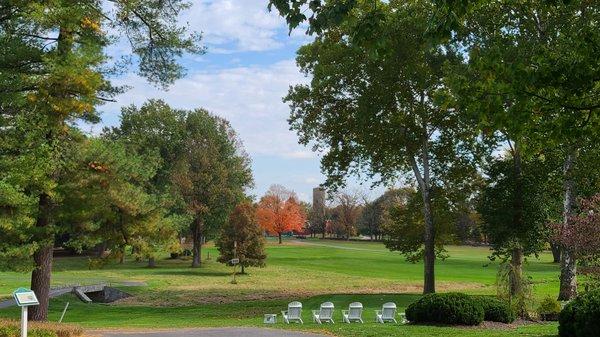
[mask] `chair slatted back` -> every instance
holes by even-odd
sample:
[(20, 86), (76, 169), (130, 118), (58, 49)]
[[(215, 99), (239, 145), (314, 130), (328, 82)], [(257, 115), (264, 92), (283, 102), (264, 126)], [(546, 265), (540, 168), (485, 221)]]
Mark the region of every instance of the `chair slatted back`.
[(301, 318), (302, 304), (299, 302), (295, 301), (288, 304), (288, 319), (297, 319)]
[(382, 317), (384, 320), (387, 319), (393, 319), (395, 318), (396, 310), (397, 309), (396, 304), (392, 302), (388, 302), (388, 303), (383, 304), (382, 309)]
[(334, 307), (334, 306), (332, 302), (324, 302), (326, 303), (322, 303), (320, 307), (319, 318), (322, 319), (331, 319), (333, 315)]
[(361, 319), (362, 317), (363, 306), (362, 303), (358, 302), (354, 302), (349, 305), (348, 316), (349, 319)]

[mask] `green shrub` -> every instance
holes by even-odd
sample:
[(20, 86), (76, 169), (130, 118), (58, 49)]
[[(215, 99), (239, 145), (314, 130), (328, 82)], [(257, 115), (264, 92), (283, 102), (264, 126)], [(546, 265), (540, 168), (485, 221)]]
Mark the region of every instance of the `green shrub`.
[(488, 296), (475, 296), (474, 298), (482, 307), (484, 311), (484, 320), (489, 321), (505, 323), (512, 323), (516, 318), (516, 313), (514, 309), (507, 303), (496, 298)]
[(484, 319), (484, 310), (477, 300), (470, 296), (460, 293), (444, 293), (442, 294), (431, 294), (425, 295), (415, 302), (409, 305), (406, 311), (406, 317), (410, 322), (419, 323), (438, 323), (454, 325), (479, 325)]
[(553, 298), (547, 295), (541, 302), (538, 308), (537, 307), (537, 312), (540, 318), (545, 321), (554, 321), (558, 320), (559, 313), (561, 312), (561, 307), (560, 302)]
[(568, 304), (559, 314), (559, 337), (595, 337), (600, 336), (600, 290), (594, 290), (579, 296)]

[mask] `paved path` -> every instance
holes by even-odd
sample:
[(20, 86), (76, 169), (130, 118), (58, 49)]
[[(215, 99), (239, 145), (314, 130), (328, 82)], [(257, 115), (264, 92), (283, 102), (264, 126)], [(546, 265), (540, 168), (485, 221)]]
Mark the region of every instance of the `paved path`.
[[(190, 329), (135, 331), (99, 331), (96, 333), (103, 337), (328, 337), (324, 335), (273, 329), (253, 328), (208, 328), (204, 329)], [(92, 330), (91, 335), (96, 334)]]

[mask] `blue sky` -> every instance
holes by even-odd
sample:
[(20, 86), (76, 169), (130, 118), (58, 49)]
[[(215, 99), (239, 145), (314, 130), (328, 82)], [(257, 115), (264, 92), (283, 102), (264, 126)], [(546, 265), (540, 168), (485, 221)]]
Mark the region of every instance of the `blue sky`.
[[(107, 104), (101, 107), (103, 122), (87, 131), (97, 132), (103, 125), (118, 125), (121, 106), (132, 104), (140, 105), (149, 98), (160, 98), (176, 108), (189, 109), (202, 107), (229, 120), (238, 133), (251, 157), (256, 186), (251, 193), (257, 196), (262, 196), (271, 184), (281, 184), (296, 191), (301, 199), (310, 201), (312, 188), (323, 182), (324, 178), (320, 171), (318, 154), (298, 144), (296, 134), (288, 129), (287, 120), (289, 109), (281, 100), (291, 85), (308, 81), (297, 69), (294, 59), (298, 47), (311, 41), (302, 28), (289, 35), (285, 21), (276, 14), (267, 12), (267, 0), (195, 0), (192, 7), (180, 19), (182, 23), (188, 23), (191, 29), (203, 33), (207, 54), (202, 56), (185, 56), (182, 61), (188, 70), (187, 77), (177, 81), (168, 91), (162, 91), (148, 84), (133, 72), (116, 79), (114, 84), (125, 84), (133, 87), (118, 97), (116, 103)], [(128, 51), (117, 44), (109, 53), (120, 54)], [(356, 189), (356, 181), (352, 184)], [(374, 191), (368, 194), (378, 194)]]

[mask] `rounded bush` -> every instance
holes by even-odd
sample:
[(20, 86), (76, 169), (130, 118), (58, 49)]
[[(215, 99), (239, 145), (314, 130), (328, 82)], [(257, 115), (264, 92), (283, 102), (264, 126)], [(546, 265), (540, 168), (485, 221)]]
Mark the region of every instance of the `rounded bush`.
[(438, 323), (454, 325), (479, 325), (484, 319), (484, 311), (482, 305), (474, 298), (465, 294), (459, 293), (444, 293), (440, 294), (431, 294), (425, 295), (415, 302), (409, 305), (406, 311), (406, 317), (410, 322), (421, 323)]
[(559, 315), (559, 337), (595, 337), (600, 336), (600, 290), (594, 290), (581, 295), (572, 301), (563, 309)]
[(537, 312), (540, 318), (545, 321), (558, 321), (558, 316), (561, 310), (561, 305), (554, 297), (546, 296), (540, 303), (539, 307), (537, 308)]
[(484, 320), (489, 321), (505, 323), (512, 323), (516, 318), (516, 313), (511, 306), (507, 303), (496, 298), (488, 296), (476, 296), (475, 299), (482, 307), (484, 311)]

